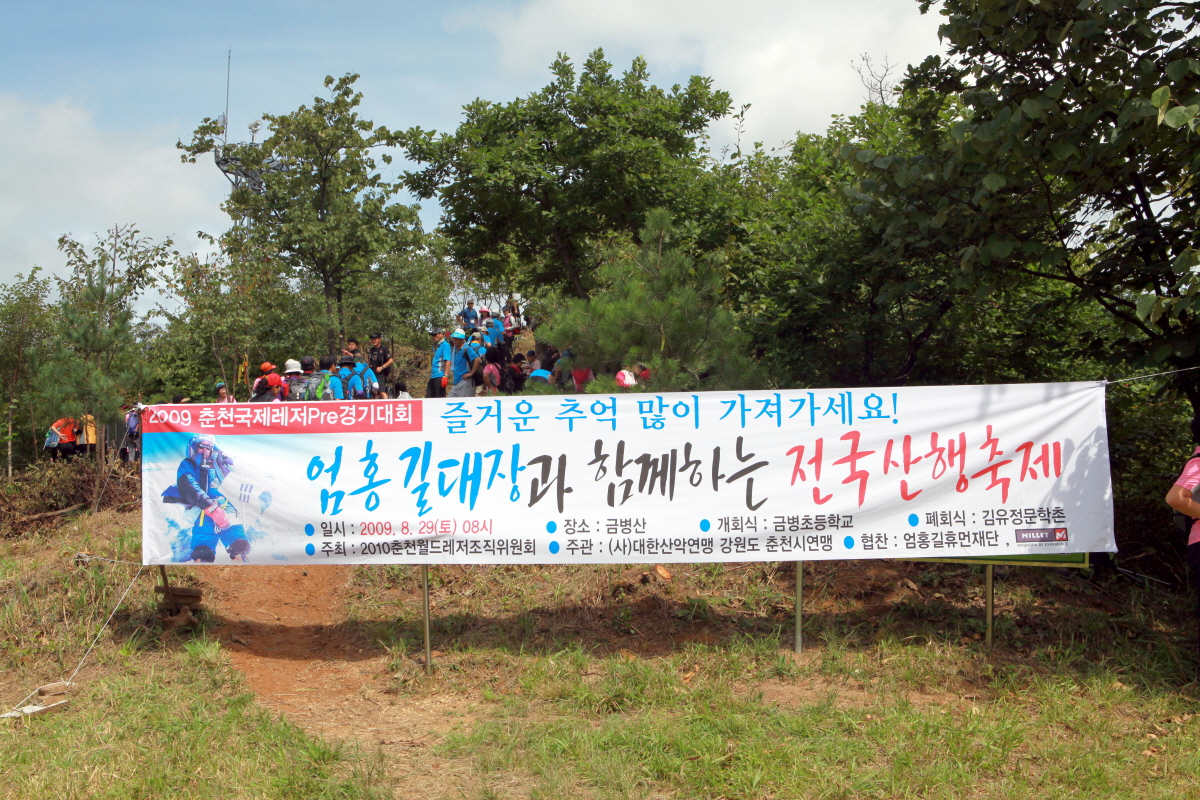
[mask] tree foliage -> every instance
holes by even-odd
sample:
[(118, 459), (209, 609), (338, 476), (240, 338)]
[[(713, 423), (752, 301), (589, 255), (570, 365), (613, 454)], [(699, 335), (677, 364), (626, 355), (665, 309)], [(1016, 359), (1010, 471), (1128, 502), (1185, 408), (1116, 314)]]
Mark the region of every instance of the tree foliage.
[(919, 147), (905, 129), (903, 109), (869, 103), (856, 117), (837, 118), (825, 136), (800, 135), (788, 151), (770, 154), (756, 149), (726, 168), (731, 196), (730, 286), (761, 355), (781, 384), (852, 386), (1053, 380), (1069, 376), (1081, 362), (1090, 365), (1096, 339), (1110, 332), (1096, 314), (1064, 307), (1065, 290), (1033, 276), (989, 291), (955, 279), (958, 258), (928, 253), (918, 258), (900, 258), (887, 251), (887, 238), (858, 213), (844, 188), (855, 180), (855, 169), (838, 155), (848, 144), (899, 157), (910, 157)]
[[(5, 428), (0, 434), (0, 441), (5, 442), (6, 472), (11, 477), (13, 471), (16, 430), (24, 429), (24, 425), (14, 421), (21, 409), (24, 400), (26, 405), (33, 394), (33, 372), (29, 351), (54, 329), (54, 310), (49, 301), (50, 278), (39, 276), (40, 269), (33, 267), (27, 275), (17, 274), (11, 284), (0, 285), (0, 389), (3, 393), (0, 398), (5, 408)], [(18, 450), (17, 458), (25, 454)]]
[[(332, 353), (346, 336), (343, 302), (349, 282), (372, 267), (381, 254), (398, 252), (420, 243), (421, 233), (415, 207), (391, 201), (403, 186), (383, 180), (372, 152), (398, 144), (397, 135), (357, 115), (362, 96), (353, 87), (358, 75), (348, 74), (339, 79), (325, 78), (329, 98), (315, 97), (312, 104), (282, 115), (263, 114), (272, 134), (260, 144), (231, 145), (217, 142), (223, 125), (208, 118), (196, 129), (191, 144), (178, 143), (184, 162), (194, 162), (198, 155), (211, 152), (240, 178), (223, 207), (239, 223), (224, 236), (229, 252), (270, 253), (284, 266), (319, 283), (324, 297), (327, 325), (327, 347)], [(392, 156), (382, 151), (379, 162), (390, 165)]]
[(563, 288), (585, 299), (595, 287), (593, 272), (599, 265), (598, 253), (612, 236), (625, 235), (636, 238), (646, 221), (647, 209), (663, 207), (683, 216), (694, 216), (701, 205), (692, 185), (703, 164), (699, 144), (707, 124), (729, 113), (729, 94), (714, 90), (710, 79), (693, 75), (685, 88), (677, 85), (666, 91), (650, 83), (647, 63), (640, 57), (618, 78), (601, 50), (591, 53), (578, 76), (569, 58), (561, 53), (550, 67), (555, 79), (540, 91), (504, 104), (479, 99), (464, 108), (465, 119), (452, 135), (413, 128), (400, 137), (410, 159), (423, 167), (405, 174), (405, 183), (421, 198), (439, 197), (444, 213), (441, 230), (450, 243), (452, 257), (485, 279), (496, 279), (523, 264), (530, 286)]
[(566, 298), (556, 310), (548, 329), (538, 332), (544, 340), (570, 351), (573, 364), (592, 367), (598, 374), (641, 362), (650, 368), (654, 391), (686, 391), (754, 388), (766, 382), (751, 358), (748, 337), (738, 329), (736, 316), (723, 300), (724, 268), (715, 255), (697, 261), (676, 244), (669, 212), (659, 208), (648, 212), (646, 225), (640, 232), (641, 245), (616, 246), (606, 255), (596, 273), (600, 289), (589, 299)]
[[(1181, 368), (1200, 365), (1195, 238), (1197, 195), (1193, 152), (1169, 128), (1159, 127), (1152, 95), (1166, 76), (1179, 83), (1177, 92), (1192, 98), (1197, 90), (1197, 6), (1145, 0), (1074, 3), (944, 1), (940, 34), (949, 45), (948, 59), (932, 57), (908, 73), (902, 86), (909, 103), (903, 110), (917, 152), (889, 154), (858, 141), (847, 144), (842, 154), (861, 174), (852, 194), (882, 240), (875, 256), (888, 266), (919, 261), (943, 265), (937, 272), (953, 286), (983, 295), (1008, 287), (1059, 286), (1041, 293), (1045, 303), (1073, 306), (1092, 305), (1120, 328), (1106, 354), (1114, 363)], [(1184, 373), (1177, 383), (1200, 410), (1199, 373)]]

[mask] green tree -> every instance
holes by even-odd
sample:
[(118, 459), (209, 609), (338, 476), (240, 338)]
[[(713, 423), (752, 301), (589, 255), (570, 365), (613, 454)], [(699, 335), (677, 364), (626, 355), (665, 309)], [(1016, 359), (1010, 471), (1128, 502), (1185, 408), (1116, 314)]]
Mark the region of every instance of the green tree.
[(703, 165), (701, 142), (707, 124), (729, 113), (729, 94), (713, 90), (710, 79), (693, 75), (685, 88), (676, 84), (669, 92), (650, 84), (647, 63), (640, 57), (618, 78), (600, 49), (590, 54), (579, 76), (567, 56), (560, 54), (551, 66), (555, 79), (542, 90), (503, 105), (479, 99), (465, 107), (465, 119), (452, 135), (412, 128), (400, 138), (411, 160), (423, 167), (405, 174), (406, 185), (420, 198), (438, 197), (444, 210), (442, 228), (454, 259), (488, 281), (508, 276), (519, 264), (532, 287), (560, 287), (583, 299), (595, 288), (594, 272), (604, 245), (613, 236), (639, 236), (649, 208), (664, 207), (683, 218), (696, 218), (707, 204), (695, 193), (694, 180)]
[(7, 458), (7, 474), (11, 478), (13, 471), (14, 418), (23, 398), (31, 396), (33, 372), (27, 352), (52, 332), (53, 311), (49, 301), (50, 279), (39, 277), (39, 268), (33, 267), (27, 275), (18, 274), (10, 284), (0, 286), (0, 379), (5, 403), (6, 431), (4, 438)]
[[(572, 353), (572, 359), (601, 373), (640, 361), (650, 368), (655, 391), (684, 391), (758, 388), (766, 381), (750, 354), (750, 340), (738, 327), (734, 313), (722, 300), (725, 272), (718, 256), (710, 255), (699, 262), (675, 244), (670, 214), (661, 208), (648, 211), (646, 225), (640, 233), (641, 246), (628, 244), (611, 249), (597, 270), (598, 290), (589, 299), (565, 298), (556, 310), (551, 324), (539, 330), (540, 338)], [(600, 385), (613, 388), (607, 380)]]
[[(372, 152), (396, 145), (399, 138), (384, 127), (360, 118), (356, 110), (363, 96), (352, 88), (358, 76), (349, 74), (339, 79), (325, 78), (329, 98), (315, 97), (313, 104), (284, 115), (264, 115), (272, 134), (260, 144), (230, 145), (217, 141), (223, 124), (207, 118), (197, 129), (190, 144), (178, 143), (184, 161), (194, 163), (197, 156), (212, 151), (224, 166), (242, 177), (223, 207), (239, 224), (224, 236), (228, 251), (269, 252), (296, 274), (309, 276), (320, 285), (325, 302), (327, 348), (334, 353), (345, 336), (343, 303), (347, 286), (354, 276), (368, 270), (382, 254), (401, 251), (422, 241), (416, 207), (391, 202), (403, 185), (382, 179)], [(390, 165), (391, 155), (381, 151), (379, 161)]]
[(731, 238), (726, 250), (732, 278), (728, 290), (766, 363), (782, 384), (853, 386), (1054, 380), (1075, 376), (1078, 369), (1090, 369), (1088, 376), (1101, 374), (1088, 354), (1096, 338), (1112, 327), (1092, 314), (1062, 306), (1063, 289), (1034, 276), (981, 295), (975, 286), (954, 281), (958, 255), (911, 259), (877, 257), (887, 240), (858, 213), (843, 188), (855, 180), (855, 170), (837, 154), (849, 143), (884, 155), (909, 156), (917, 149), (905, 126), (902, 109), (869, 102), (856, 117), (836, 118), (826, 135), (798, 135), (791, 148), (778, 154), (754, 150), (717, 170), (722, 186), (713, 194), (726, 197)]
[(211, 396), (216, 378), (226, 383), (232, 393), (245, 399), (260, 362), (322, 352), (327, 334), (320, 286), (286, 279), (268, 252), (243, 248), (231, 253), (225, 250), (203, 261), (194, 256), (181, 259), (167, 281), (169, 305), (158, 310), (164, 326), (153, 339), (151, 361), (156, 379), (151, 387), (166, 397), (180, 392), (197, 398)]
[(382, 255), (370, 269), (356, 276), (347, 300), (347, 321), (359, 335), (360, 342), (365, 345), (364, 336), (377, 329), (390, 341), (403, 341), (425, 348), (428, 344), (428, 333), (433, 327), (445, 324), (449, 315), (448, 308), (451, 284), (444, 255), (431, 236), (431, 245)]
[(98, 435), (92, 510), (98, 509), (107, 459), (104, 427), (122, 422), (122, 404), (136, 392), (146, 375), (135, 334), (133, 302), (141, 291), (152, 286), (157, 269), (170, 257), (166, 244), (154, 244), (138, 237), (134, 234), (114, 236), (112, 242), (102, 242), (91, 250), (66, 236), (60, 240), (60, 249), (66, 253), (71, 278), (60, 282), (59, 320), (47, 356), (38, 363), (37, 389), (44, 402), (59, 415), (81, 420), (89, 415), (94, 418)]
[[(1200, 365), (1196, 239), (1197, 191), (1193, 150), (1168, 128), (1159, 126), (1153, 92), (1169, 77), (1177, 97), (1194, 98), (1200, 83), (1196, 70), (1198, 5), (1146, 0), (1058, 3), (1020, 1), (944, 0), (940, 35), (948, 45), (948, 58), (932, 57), (910, 71), (902, 85), (909, 105), (902, 110), (917, 148), (914, 154), (886, 154), (862, 143), (848, 143), (842, 154), (861, 173), (853, 191), (859, 210), (883, 239), (874, 256), (887, 264), (924, 261), (938, 266), (939, 279), (981, 296), (1036, 279), (1061, 288), (1043, 296), (1055, 305), (1091, 305), (1120, 330), (1110, 341), (1107, 357), (1139, 367), (1183, 368)], [(1200, 371), (1178, 375), (1175, 384), (1200, 411)]]

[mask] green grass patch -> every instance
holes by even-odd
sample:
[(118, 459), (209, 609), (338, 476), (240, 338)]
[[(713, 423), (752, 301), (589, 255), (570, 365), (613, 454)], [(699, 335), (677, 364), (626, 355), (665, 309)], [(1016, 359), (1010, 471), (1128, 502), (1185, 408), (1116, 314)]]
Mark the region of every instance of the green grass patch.
[[(219, 643), (199, 631), (163, 641), (154, 614), (153, 577), (143, 572), (80, 673), (67, 710), (43, 717), (0, 721), (0, 795), (7, 798), (281, 798), (390, 798), (380, 762), (351, 748), (314, 737), (258, 707), (228, 663)], [(77, 565), (72, 558), (79, 550), (114, 559), (136, 552), (136, 531), (125, 518), (103, 514), (84, 518), (52, 535), (9, 542), (1, 574), (6, 576), (0, 600), (0, 680), (11, 706), (36, 686), (69, 676), (139, 568), (105, 562)]]
[[(1049, 676), (1026, 675), (1018, 688), (1003, 675), (985, 688), (986, 697), (910, 698), (905, 667), (884, 666), (858, 672), (864, 681), (889, 672), (892, 678), (866, 694), (846, 691), (858, 681), (829, 682), (826, 659), (795, 667), (792, 674), (767, 679), (774, 659), (755, 660), (746, 647), (725, 650), (697, 648), (668, 659), (592, 658), (577, 649), (533, 660), (518, 678), (524, 701), (497, 704), (488, 719), (449, 738), (440, 751), (448, 757), (474, 758), (485, 779), (516, 771), (535, 776), (532, 797), (632, 798), (670, 796), (694, 798), (973, 797), (1129, 797), (1134, 785), (1139, 797), (1194, 797), (1200, 758), (1197, 746), (1200, 719), (1189, 716), (1195, 701), (1172, 692), (1138, 692), (1107, 675), (1068, 684)], [(797, 690), (788, 703), (765, 700), (766, 688)], [(759, 670), (757, 679), (747, 681), (747, 668)]]
[(380, 790), (381, 764), (343, 747), (307, 735), (295, 726), (258, 708), (225, 664), (218, 643), (201, 639), (188, 642), (178, 651), (127, 665), (115, 674), (85, 683), (64, 713), (0, 726), (0, 773), (6, 775), (4, 796), (22, 798), (160, 798), (174, 795), (192, 798), (374, 798), (388, 795)]

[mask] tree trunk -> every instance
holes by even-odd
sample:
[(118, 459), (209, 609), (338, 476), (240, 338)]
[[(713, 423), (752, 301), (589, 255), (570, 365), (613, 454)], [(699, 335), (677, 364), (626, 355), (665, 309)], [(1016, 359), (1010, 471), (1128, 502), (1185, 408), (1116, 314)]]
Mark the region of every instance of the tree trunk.
[(101, 438), (101, 428), (94, 414), (85, 413), (83, 425), (85, 436), (87, 432), (87, 419), (90, 415), (95, 435), (89, 439), (89, 443), (94, 449), (94, 463), (95, 475), (93, 483), (93, 494), (91, 512), (96, 513), (99, 509), (103, 487), (102, 480), (103, 471), (102, 454), (102, 449), (100, 445)]
[(328, 280), (323, 280), (323, 286), (327, 320), (327, 353), (336, 355), (338, 351), (338, 336), (336, 323), (335, 306), (335, 296), (333, 284)]
[(1193, 411), (1193, 417), (1200, 417), (1200, 388), (1193, 379), (1188, 376), (1182, 380), (1186, 381), (1183, 386), (1183, 391), (1191, 406)]
[(339, 340), (338, 350), (344, 345), (346, 338), (343, 311), (343, 296), (341, 288), (339, 287), (335, 289), (337, 321), (338, 332), (339, 336)]
[(11, 480), (13, 472), (13, 400), (10, 398), (7, 411), (7, 477)]
[(213, 333), (212, 336), (213, 348), (214, 354), (218, 361), (222, 377), (222, 381), (226, 384), (227, 391), (231, 397), (233, 394), (233, 388), (229, 385), (220, 349), (218, 346), (215, 333)]

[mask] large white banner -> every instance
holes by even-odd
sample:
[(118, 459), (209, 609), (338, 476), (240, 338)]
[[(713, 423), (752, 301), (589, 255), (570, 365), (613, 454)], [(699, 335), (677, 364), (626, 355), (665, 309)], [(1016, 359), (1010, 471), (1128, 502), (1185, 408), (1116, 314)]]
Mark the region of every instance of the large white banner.
[(143, 563), (342, 563), (616, 563), (985, 556), (1115, 551), (1103, 382), (727, 393), (524, 396), (434, 400), (155, 406), (143, 414)]

